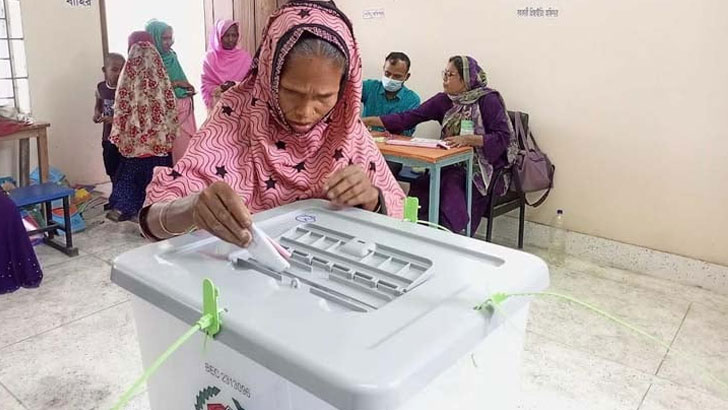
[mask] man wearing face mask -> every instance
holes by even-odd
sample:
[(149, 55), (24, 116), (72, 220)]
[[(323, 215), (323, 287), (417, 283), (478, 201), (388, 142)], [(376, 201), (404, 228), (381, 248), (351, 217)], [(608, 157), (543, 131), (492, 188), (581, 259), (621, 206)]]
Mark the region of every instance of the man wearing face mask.
[[(411, 63), (409, 57), (401, 52), (393, 52), (386, 56), (382, 80), (367, 80), (363, 82), (362, 100), (363, 104), (362, 117), (379, 116), (403, 112), (417, 108), (420, 104), (420, 97), (413, 91), (403, 85), (410, 77), (410, 69)], [(402, 135), (413, 136), (415, 128), (404, 131)], [(371, 131), (384, 131), (383, 128), (374, 127)]]

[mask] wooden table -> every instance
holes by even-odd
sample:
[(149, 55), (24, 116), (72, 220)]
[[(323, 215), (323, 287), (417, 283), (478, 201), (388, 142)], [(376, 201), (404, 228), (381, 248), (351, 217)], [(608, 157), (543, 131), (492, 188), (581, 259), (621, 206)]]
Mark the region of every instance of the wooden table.
[(30, 185), (30, 139), (35, 138), (37, 146), (38, 164), (40, 172), (40, 184), (49, 180), (49, 168), (48, 145), (47, 129), (50, 127), (50, 123), (36, 123), (27, 127), (12, 134), (0, 137), (0, 142), (18, 140), (20, 145), (19, 154), (19, 165), (20, 170), (19, 174), (19, 187)]
[[(430, 177), (429, 214), (429, 221), (439, 225), (440, 189), (440, 183), (441, 169), (447, 166), (465, 162), (467, 168), (466, 189), (467, 196), (466, 200), (468, 215), (470, 219), (472, 204), (473, 158), (473, 150), (469, 147), (454, 148), (450, 149), (414, 147), (388, 144), (384, 142), (376, 143), (382, 154), (387, 161), (399, 163), (405, 166), (428, 168)], [(470, 237), (471, 229), (471, 221), (469, 221), (465, 232)]]

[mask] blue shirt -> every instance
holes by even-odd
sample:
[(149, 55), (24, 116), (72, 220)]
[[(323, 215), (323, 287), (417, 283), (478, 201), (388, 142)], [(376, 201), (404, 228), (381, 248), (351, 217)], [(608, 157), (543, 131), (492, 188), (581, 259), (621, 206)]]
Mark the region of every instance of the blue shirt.
[[(420, 97), (413, 91), (404, 86), (402, 88), (392, 100), (388, 99), (381, 80), (367, 80), (363, 82), (362, 101), (364, 105), (362, 113), (362, 117), (379, 117), (384, 115), (400, 113), (417, 108), (420, 104)], [(403, 135), (410, 136), (415, 132), (414, 128), (403, 131)], [(385, 130), (375, 126), (374, 130), (381, 131)]]

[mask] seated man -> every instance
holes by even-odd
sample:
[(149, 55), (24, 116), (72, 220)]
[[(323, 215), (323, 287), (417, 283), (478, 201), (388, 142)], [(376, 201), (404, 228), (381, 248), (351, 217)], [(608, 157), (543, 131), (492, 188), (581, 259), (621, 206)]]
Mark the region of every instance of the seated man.
[[(403, 85), (411, 77), (409, 72), (411, 64), (409, 57), (405, 54), (400, 52), (392, 52), (386, 58), (383, 70), (384, 74), (381, 80), (364, 80), (363, 85), (362, 100), (363, 104), (362, 117), (379, 116), (404, 112), (419, 107), (421, 98), (413, 91)], [(402, 135), (412, 136), (415, 128), (404, 131)], [(373, 131), (384, 131), (384, 129), (375, 127)]]
[[(392, 52), (386, 57), (383, 69), (383, 76), (381, 80), (370, 79), (363, 82), (362, 99), (363, 104), (362, 117), (380, 116), (399, 113), (417, 108), (420, 104), (420, 97), (413, 91), (403, 85), (410, 77), (411, 62), (408, 56), (401, 52)], [(390, 168), (396, 178), (402, 168), (401, 164), (389, 163)], [(416, 128), (412, 128), (401, 132), (406, 136), (412, 136)], [(372, 131), (385, 132), (382, 127), (371, 127)]]

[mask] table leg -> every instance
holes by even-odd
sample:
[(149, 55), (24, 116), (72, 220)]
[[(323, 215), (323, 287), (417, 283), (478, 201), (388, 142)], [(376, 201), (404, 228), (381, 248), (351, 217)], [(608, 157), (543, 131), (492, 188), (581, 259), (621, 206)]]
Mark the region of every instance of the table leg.
[[(63, 230), (65, 234), (65, 246), (60, 243), (60, 242), (53, 240), (54, 232), (49, 230), (45, 243), (55, 249), (65, 253), (68, 256), (73, 257), (78, 256), (79, 252), (77, 248), (73, 248), (72, 233), (72, 227), (70, 209), (70, 196), (68, 196), (63, 198), (64, 223)], [(47, 209), (51, 209), (51, 203), (46, 203)]]
[(40, 183), (49, 182), (49, 160), (48, 145), (47, 130), (43, 129), (37, 137), (38, 167), (39, 165)]
[(70, 201), (68, 196), (63, 198), (64, 223), (64, 230), (66, 242), (66, 248), (69, 249), (73, 248), (72, 233), (72, 225), (70, 211)]
[(439, 224), (440, 189), (441, 169), (439, 165), (436, 164), (429, 167), (430, 175), (429, 205), (429, 221), (432, 223)]
[(466, 233), (470, 238), (472, 227), (472, 197), (473, 175), (473, 156), (469, 155), (467, 162), (467, 176), (466, 181), (467, 205), (467, 209), (469, 220), (467, 226)]
[(28, 139), (19, 139), (19, 186), (22, 187), (26, 186), (30, 184), (30, 148)]
[[(50, 202), (44, 202), (43, 207), (45, 212), (46, 220), (46, 227), (50, 227), (54, 222), (53, 220), (52, 209), (52, 203)], [(48, 239), (51, 240), (54, 238), (55, 232), (52, 230), (48, 230), (47, 235)]]

